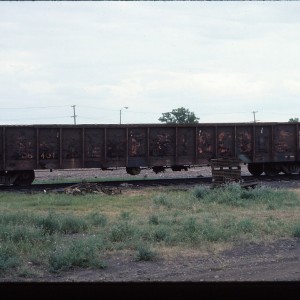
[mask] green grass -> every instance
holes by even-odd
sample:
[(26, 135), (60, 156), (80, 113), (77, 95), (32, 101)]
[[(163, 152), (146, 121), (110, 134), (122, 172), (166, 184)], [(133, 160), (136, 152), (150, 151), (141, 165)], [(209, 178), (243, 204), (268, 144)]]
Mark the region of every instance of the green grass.
[(192, 249), (203, 251), (228, 247), (240, 243), (271, 241), (280, 238), (300, 237), (300, 198), (298, 194), (285, 190), (279, 190), (263, 187), (250, 190), (241, 189), (239, 185), (230, 185), (223, 188), (214, 190), (200, 186), (189, 191), (163, 190), (151, 190), (113, 195), (95, 195), (75, 196), (56, 194), (34, 194), (0, 193), (0, 277), (15, 274), (21, 277), (31, 278), (42, 272), (61, 272), (77, 268), (106, 268), (105, 255), (119, 252), (133, 254), (137, 260), (150, 261), (163, 254), (163, 250), (188, 252)]
[(300, 237), (300, 223), (294, 225), (292, 231), (293, 229), (293, 236), (296, 237)]
[(139, 261), (151, 261), (155, 258), (156, 254), (151, 247), (147, 244), (141, 244), (137, 246), (136, 260), (137, 259)]
[(88, 268), (103, 268), (106, 266), (104, 261), (101, 258), (101, 248), (102, 244), (97, 239), (93, 238), (87, 239), (81, 239), (73, 242), (68, 245), (58, 246), (50, 253), (49, 258), (49, 267), (51, 272), (55, 272), (64, 271), (71, 269), (75, 267)]
[(8, 244), (5, 244), (5, 247), (1, 246), (0, 251), (0, 275), (6, 271), (10, 269), (12, 269), (16, 268), (19, 264), (19, 257), (15, 249)]
[(44, 235), (45, 234), (51, 234), (49, 235), (56, 233), (68, 234), (72, 234), (79, 233), (85, 231), (88, 227), (88, 222), (83, 219), (82, 218), (71, 215), (59, 215), (51, 211), (46, 217), (40, 217), (38, 221), (36, 223), (36, 227), (40, 228)]

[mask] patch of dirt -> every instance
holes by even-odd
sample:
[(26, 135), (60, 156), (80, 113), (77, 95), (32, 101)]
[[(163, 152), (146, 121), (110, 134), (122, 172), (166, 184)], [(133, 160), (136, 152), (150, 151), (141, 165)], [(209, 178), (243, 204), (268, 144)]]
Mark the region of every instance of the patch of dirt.
[(252, 244), (245, 246), (240, 246), (223, 252), (216, 255), (195, 255), (187, 256), (183, 254), (170, 259), (165, 259), (159, 258), (151, 262), (135, 261), (134, 257), (119, 255), (111, 258), (107, 260), (108, 268), (104, 270), (98, 271), (88, 270), (84, 271), (72, 272), (56, 280), (81, 281), (167, 281), (193, 281), (197, 282), (206, 281), (296, 281), (300, 280), (300, 239), (291, 239), (289, 240), (282, 240), (269, 244), (260, 245)]
[(187, 255), (183, 253), (169, 258), (162, 258), (160, 255), (152, 261), (137, 261), (134, 256), (127, 253), (120, 253), (108, 256), (104, 259), (107, 265), (106, 269), (77, 269), (67, 272), (62, 272), (58, 274), (45, 273), (39, 277), (27, 278), (5, 278), (2, 282), (102, 282), (211, 282), (280, 281), (300, 281), (300, 239), (298, 238), (279, 240), (272, 243), (243, 245), (212, 255), (206, 255), (194, 253)]

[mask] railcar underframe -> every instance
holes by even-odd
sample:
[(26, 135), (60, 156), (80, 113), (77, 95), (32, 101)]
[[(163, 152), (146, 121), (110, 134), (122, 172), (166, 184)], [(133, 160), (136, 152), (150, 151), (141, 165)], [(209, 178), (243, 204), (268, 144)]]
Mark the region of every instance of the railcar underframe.
[(248, 169), (251, 174), (258, 176), (264, 172), (268, 175), (273, 175), (283, 172), (287, 174), (300, 173), (300, 128), (299, 123), (267, 123), (209, 124), (199, 124), (191, 125), (134, 124), (130, 125), (62, 125), (0, 126), (0, 184), (28, 185), (34, 181), (34, 170), (43, 169), (65, 169), (98, 168), (104, 170), (114, 168), (126, 168), (127, 173), (134, 175), (139, 174), (142, 168), (152, 168), (155, 173), (160, 172), (169, 167), (174, 171), (186, 170), (190, 167), (209, 165), (211, 159), (220, 158), (238, 158), (244, 163), (248, 165)]

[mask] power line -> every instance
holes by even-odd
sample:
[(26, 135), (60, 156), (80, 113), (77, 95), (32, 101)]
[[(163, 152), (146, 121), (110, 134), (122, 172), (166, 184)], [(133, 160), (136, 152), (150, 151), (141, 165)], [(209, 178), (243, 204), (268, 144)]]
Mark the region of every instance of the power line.
[[(240, 111), (236, 112), (210, 112), (204, 113), (202, 111), (201, 115), (223, 115), (242, 114), (247, 114), (250, 112), (246, 111)], [(103, 111), (108, 111), (115, 112), (120, 110), (118, 109), (110, 109), (97, 106), (81, 105), (79, 106), (82, 108), (86, 108), (95, 109)], [(150, 114), (155, 115), (163, 113), (161, 112), (145, 111), (141, 111), (131, 110), (126, 113), (131, 114)]]
[[(51, 119), (56, 119), (69, 118), (69, 116), (60, 116), (58, 117), (48, 117), (32, 118), (23, 118), (22, 116), (22, 120), (36, 120)], [(1, 119), (1, 121), (11, 121), (20, 120), (20, 118), (15, 118), (17, 119)]]
[(60, 105), (62, 106), (49, 106), (33, 107), (23, 107), (7, 108), (2, 108), (0, 107), (1, 110), (17, 110), (32, 109), (37, 109), (52, 108), (64, 107), (68, 107), (68, 105), (62, 105), (64, 106)]
[[(98, 109), (102, 111), (119, 111), (119, 109), (109, 109), (100, 107), (92, 106), (81, 105), (80, 107), (85, 108)], [(131, 112), (127, 111), (130, 113), (137, 113), (152, 114), (159, 114), (162, 112), (152, 112), (146, 111), (148, 112), (138, 111), (129, 111)]]

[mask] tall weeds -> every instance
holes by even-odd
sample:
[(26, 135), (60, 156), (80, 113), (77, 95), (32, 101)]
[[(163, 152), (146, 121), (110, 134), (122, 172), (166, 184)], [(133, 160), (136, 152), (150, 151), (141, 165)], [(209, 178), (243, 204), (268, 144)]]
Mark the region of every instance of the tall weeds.
[[(288, 191), (276, 190), (262, 187), (251, 190), (244, 190), (238, 185), (232, 184), (219, 189), (211, 189), (200, 186), (187, 192), (181, 191), (156, 192), (155, 190), (148, 194), (144, 193), (138, 197), (122, 195), (117, 197), (79, 196), (73, 201), (71, 197), (59, 199), (52, 196), (47, 197), (25, 196), (16, 195), (8, 200), (0, 194), (0, 276), (10, 273), (16, 273), (22, 276), (31, 276), (31, 269), (27, 268), (28, 261), (37, 269), (59, 272), (76, 268), (102, 268), (106, 266), (104, 258), (107, 253), (120, 251), (134, 254), (137, 260), (151, 261), (159, 254), (161, 249), (174, 247), (186, 251), (191, 248), (205, 249), (213, 245), (233, 244), (237, 242), (259, 241), (284, 237), (300, 237), (300, 200), (298, 194)], [(37, 205), (32, 205), (37, 198)]]

